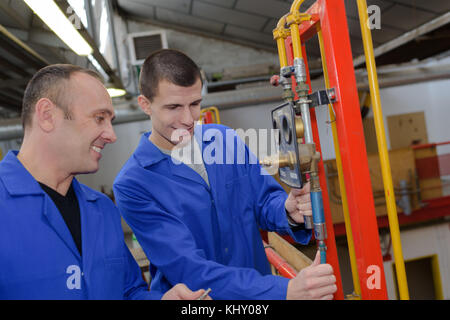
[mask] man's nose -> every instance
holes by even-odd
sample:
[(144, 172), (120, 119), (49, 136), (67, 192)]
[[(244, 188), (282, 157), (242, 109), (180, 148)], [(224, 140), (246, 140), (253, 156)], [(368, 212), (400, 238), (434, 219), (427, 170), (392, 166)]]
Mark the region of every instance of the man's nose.
[(184, 125), (188, 126), (192, 126), (194, 119), (191, 110), (189, 106), (183, 108), (183, 113), (182, 118), (181, 120)]
[(110, 123), (105, 131), (103, 135), (104, 140), (105, 138), (106, 143), (112, 143), (116, 142), (117, 138), (117, 137), (113, 128), (113, 127), (112, 123)]

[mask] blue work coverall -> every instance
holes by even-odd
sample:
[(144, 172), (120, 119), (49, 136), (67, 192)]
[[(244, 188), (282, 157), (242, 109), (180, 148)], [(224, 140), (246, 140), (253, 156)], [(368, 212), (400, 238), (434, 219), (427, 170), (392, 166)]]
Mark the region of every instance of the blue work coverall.
[[(305, 244), (310, 240), (311, 232), (305, 229), (294, 232), (290, 229), (285, 209), (286, 193), (273, 177), (261, 174), (261, 168), (256, 158), (233, 130), (221, 125), (196, 126), (194, 135), (202, 149), (210, 187), (200, 175), (183, 163), (176, 164), (171, 157), (163, 153), (149, 140), (150, 132), (143, 135), (136, 150), (117, 176), (113, 188), (119, 210), (135, 234), (151, 263), (150, 270), (152, 277), (151, 289), (165, 292), (178, 282), (183, 282), (194, 290), (211, 288), (212, 299), (286, 299), (288, 279), (272, 275), (258, 229), (290, 234), (296, 241)], [(238, 150), (243, 150), (245, 159), (237, 159), (243, 154)]]
[(125, 244), (118, 210), (109, 198), (73, 180), (73, 186), (80, 206), (82, 243), (82, 258), (79, 253), (70, 232), (57, 208), (30, 173), (26, 170), (17, 158), (17, 151), (10, 151), (0, 164), (0, 299), (66, 300), (77, 299), (160, 299), (163, 294), (155, 292), (150, 293), (141, 275), (140, 269)]

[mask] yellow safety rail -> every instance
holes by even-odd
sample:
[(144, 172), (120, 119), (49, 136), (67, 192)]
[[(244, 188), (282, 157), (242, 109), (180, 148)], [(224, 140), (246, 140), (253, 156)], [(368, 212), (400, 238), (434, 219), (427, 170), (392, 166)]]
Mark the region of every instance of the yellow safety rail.
[(409, 300), (409, 295), (405, 267), (402, 250), (399, 226), (394, 192), (388, 151), (386, 141), (385, 131), (381, 106), (374, 54), (371, 33), (367, 23), (368, 19), (367, 6), (366, 0), (357, 0), (358, 9), (363, 41), (370, 88), (370, 94), (372, 103), (378, 147), (380, 158), (381, 167), (386, 200), (388, 217), (392, 242), (392, 246), (396, 265), (396, 273), (398, 282), (398, 286), (401, 300)]
[(221, 123), (219, 111), (217, 107), (213, 106), (210, 107), (206, 108), (205, 108), (201, 110), (201, 115), (199, 120), (201, 124), (202, 123), (206, 113), (210, 111), (213, 116), (213, 120), (212, 118), (213, 123), (219, 124)]

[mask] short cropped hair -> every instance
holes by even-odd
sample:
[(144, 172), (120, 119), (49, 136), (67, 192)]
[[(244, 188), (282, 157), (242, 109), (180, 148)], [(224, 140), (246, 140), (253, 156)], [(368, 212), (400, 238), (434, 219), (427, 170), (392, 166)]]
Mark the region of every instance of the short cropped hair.
[(194, 85), (198, 79), (202, 80), (200, 69), (193, 60), (183, 53), (179, 51), (171, 49), (162, 49), (151, 54), (145, 61), (141, 69), (139, 84), (141, 94), (151, 101), (157, 95), (159, 82), (165, 80), (179, 86), (188, 87)]
[(53, 64), (45, 67), (38, 71), (27, 84), (24, 95), (22, 105), (22, 125), (24, 129), (29, 126), (31, 126), (32, 118), (35, 110), (35, 106), (38, 101), (43, 98), (47, 98), (64, 111), (64, 114), (67, 119), (71, 119), (70, 101), (71, 97), (70, 90), (68, 86), (68, 82), (73, 74), (78, 72), (87, 74), (97, 79), (103, 83), (104, 81), (102, 77), (95, 71), (77, 66), (68, 64)]

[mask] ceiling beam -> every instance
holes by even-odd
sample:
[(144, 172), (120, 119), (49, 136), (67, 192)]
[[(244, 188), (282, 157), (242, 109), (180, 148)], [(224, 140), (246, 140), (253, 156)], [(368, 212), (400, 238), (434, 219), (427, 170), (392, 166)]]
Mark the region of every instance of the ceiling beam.
[(146, 19), (132, 15), (122, 9), (121, 8), (120, 13), (125, 19), (133, 20), (139, 22), (150, 24), (160, 27), (173, 29), (173, 30), (203, 37), (211, 38), (217, 40), (229, 42), (238, 45), (249, 47), (254, 49), (263, 50), (267, 52), (273, 53), (277, 53), (276, 43), (272, 46), (265, 44), (261, 44), (254, 42), (239, 39), (229, 36), (210, 33), (204, 31), (196, 30), (190, 28), (177, 25), (152, 19)]
[(28, 29), (29, 27), (29, 21), (25, 21), (22, 16), (19, 15), (16, 10), (11, 7), (6, 1), (0, 1), (0, 10), (5, 14), (18, 25), (23, 29)]
[(15, 99), (12, 98), (2, 93), (0, 93), (0, 104), (1, 106), (12, 110), (18, 112), (22, 111), (21, 110), (22, 101)]
[(0, 65), (2, 68), (2, 70), (9, 70), (23, 77), (31, 76), (31, 73), (27, 71), (24, 67), (19, 66), (6, 59), (5, 59), (2, 57), (0, 57)]
[(43, 45), (48, 47), (69, 49), (67, 45), (52, 32), (41, 28), (34, 28), (27, 30), (15, 28), (8, 27), (8, 30), (20, 39), (25, 42)]
[[(92, 48), (94, 52), (92, 55), (97, 61), (109, 77), (114, 86), (119, 89), (125, 89), (121, 79), (112, 68), (109, 64), (105, 58), (100, 52), (97, 44), (94, 39), (90, 35), (88, 30), (81, 23), (78, 31), (80, 34)], [(74, 11), (68, 10), (70, 6), (67, 0), (55, 0), (55, 3), (60, 7), (61, 11), (65, 14), (68, 19), (70, 18), (68, 12), (71, 12), (70, 15), (73, 19)]]
[(27, 78), (22, 78), (18, 79), (2, 80), (0, 80), (0, 89), (12, 87), (19, 87), (26, 86), (28, 82), (31, 79)]
[[(450, 11), (414, 29), (405, 33), (402, 35), (384, 44), (377, 47), (374, 51), (374, 57), (376, 58), (405, 44), (423, 35), (439, 28), (449, 23), (450, 23)], [(365, 55), (363, 54), (358, 57), (354, 59), (354, 68), (365, 63)]]
[(49, 64), (46, 60), (26, 44), (7, 30), (4, 26), (0, 25), (0, 41), (2, 48), (14, 54), (15, 58), (16, 57), (37, 69), (39, 69)]

